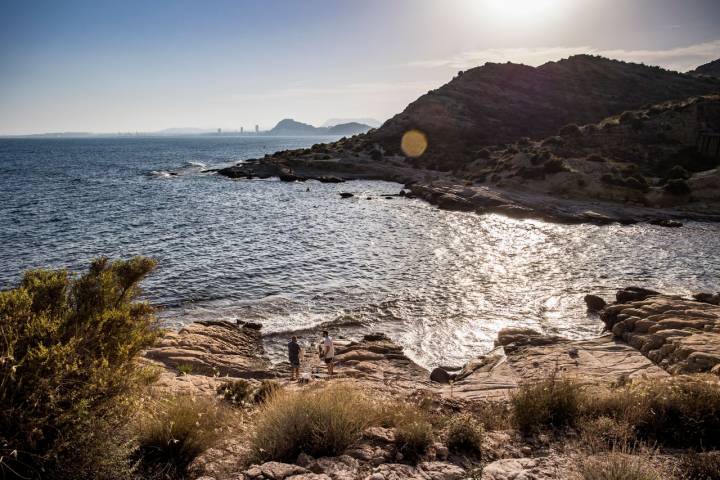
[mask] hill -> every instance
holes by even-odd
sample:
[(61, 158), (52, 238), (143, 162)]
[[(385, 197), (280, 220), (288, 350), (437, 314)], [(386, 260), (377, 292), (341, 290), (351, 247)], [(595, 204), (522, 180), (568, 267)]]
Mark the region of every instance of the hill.
[(390, 152), (397, 152), (402, 134), (411, 129), (420, 129), (428, 136), (428, 148), (422, 158), (425, 165), (439, 162), (461, 164), (470, 159), (478, 148), (487, 145), (513, 142), (522, 137), (540, 138), (555, 134), (560, 127), (569, 123), (588, 124), (625, 111), (660, 102), (720, 92), (720, 80), (668, 71), (664, 69), (588, 55), (578, 55), (537, 67), (509, 63), (503, 64), (490, 63), (462, 72), (447, 84), (422, 96), (372, 134), (371, 138)]
[(373, 118), (366, 117), (364, 118), (333, 118), (329, 119), (320, 126), (325, 127), (332, 127), (343, 124), (352, 123), (357, 123), (367, 125), (373, 128), (378, 128), (381, 124), (381, 122)]
[(716, 77), (720, 77), (720, 59), (718, 59), (698, 67), (690, 73), (694, 74), (711, 76)]
[(296, 121), (292, 119), (283, 119), (272, 129), (267, 134), (274, 135), (301, 136), (322, 135), (342, 135), (344, 136), (365, 133), (371, 129), (370, 126), (355, 122), (340, 124), (329, 127), (315, 127), (309, 124)]

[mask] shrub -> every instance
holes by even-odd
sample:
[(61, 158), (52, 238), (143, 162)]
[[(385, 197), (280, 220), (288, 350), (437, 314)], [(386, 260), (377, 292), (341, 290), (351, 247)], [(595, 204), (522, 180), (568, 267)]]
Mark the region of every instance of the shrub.
[(582, 420), (581, 429), (582, 443), (592, 450), (600, 451), (622, 449), (627, 447), (634, 443), (634, 432), (632, 426), (623, 419), (619, 419), (606, 416), (594, 417), (591, 416)]
[(614, 452), (609, 454), (598, 457), (591, 458), (581, 463), (580, 468), (581, 476), (583, 480), (660, 480), (660, 478), (654, 470), (642, 460), (638, 457), (622, 453)]
[[(76, 277), (65, 271), (34, 270), (26, 272), (18, 288), (0, 292), (0, 330), (3, 340), (0, 344), (0, 423), (0, 473), (28, 477), (44, 476), (50, 478), (110, 478), (124, 475), (116, 471), (113, 476), (111, 461), (120, 471), (128, 468), (124, 454), (127, 447), (124, 419), (132, 413), (133, 395), (138, 387), (144, 383), (146, 372), (135, 360), (136, 355), (155, 341), (158, 333), (153, 309), (148, 304), (135, 302), (138, 292), (138, 284), (156, 265), (153, 260), (137, 257), (130, 260), (110, 262), (105, 257), (93, 261), (87, 273)], [(71, 462), (67, 459), (81, 457), (83, 461)]]
[(591, 154), (585, 159), (588, 161), (592, 162), (603, 163), (607, 161), (606, 158), (601, 155), (597, 154)]
[(233, 381), (229, 381), (222, 384), (217, 388), (217, 393), (223, 396), (225, 400), (234, 405), (238, 405), (249, 402), (252, 396), (253, 390), (252, 385), (249, 381), (242, 379)]
[(581, 135), (581, 131), (579, 127), (575, 124), (568, 124), (560, 128), (558, 134), (564, 136), (576, 136)]
[(686, 454), (681, 456), (679, 463), (680, 478), (684, 480), (720, 480), (720, 452), (715, 452), (693, 453)]
[(375, 148), (371, 150), (369, 156), (370, 154), (371, 159), (375, 161), (381, 161), (383, 158), (383, 154), (381, 150)]
[(546, 174), (551, 174), (558, 173), (569, 170), (567, 166), (563, 160), (559, 158), (550, 158), (544, 163), (543, 168)]
[(691, 193), (691, 190), (689, 186), (684, 180), (677, 179), (673, 179), (668, 181), (664, 188), (667, 193), (674, 195), (687, 195)]
[(534, 384), (524, 384), (511, 395), (511, 402), (514, 412), (514, 419), (518, 429), (524, 433), (532, 433), (547, 428), (561, 429), (575, 424), (580, 415), (582, 398), (579, 386), (570, 380), (557, 378), (553, 373), (551, 377)]
[(491, 156), (491, 152), (487, 149), (480, 149), (476, 154), (478, 159), (489, 159)]
[(166, 478), (175, 478), (183, 475), (187, 467), (198, 455), (214, 445), (222, 434), (222, 430), (227, 421), (227, 413), (215, 400), (204, 398), (195, 398), (185, 394), (158, 400), (140, 421), (138, 437), (141, 466), (146, 472)]
[(272, 380), (264, 380), (257, 389), (254, 393), (253, 400), (257, 403), (263, 403), (282, 388), (280, 384), (276, 381)]
[(633, 396), (641, 403), (641, 407), (635, 410), (635, 417), (629, 419), (642, 438), (646, 438), (668, 446), (690, 446), (710, 448), (720, 447), (720, 405), (720, 384), (715, 380), (707, 379), (703, 376), (684, 376), (657, 383), (645, 382), (633, 387)]
[(256, 416), (254, 436), (251, 445), (255, 457), (260, 460), (294, 461), (301, 452), (317, 457), (338, 455), (359, 438), (364, 429), (380, 422), (377, 405), (355, 389), (344, 385), (331, 385), (321, 389), (310, 389), (297, 392), (281, 392), (268, 398)]
[(447, 445), (449, 449), (454, 451), (480, 454), (482, 450), (482, 443), (484, 432), (484, 427), (473, 415), (464, 413), (453, 416), (448, 423), (447, 441)]
[(193, 370), (193, 365), (191, 364), (181, 364), (177, 366), (178, 373), (181, 375), (188, 375), (192, 374)]
[(668, 172), (666, 179), (679, 179), (684, 180), (689, 179), (691, 175), (686, 169), (679, 165), (674, 165)]
[(421, 415), (415, 414), (406, 417), (396, 425), (396, 444), (399, 452), (407, 459), (413, 461), (423, 456), (432, 443), (433, 439), (432, 424), (425, 418)]

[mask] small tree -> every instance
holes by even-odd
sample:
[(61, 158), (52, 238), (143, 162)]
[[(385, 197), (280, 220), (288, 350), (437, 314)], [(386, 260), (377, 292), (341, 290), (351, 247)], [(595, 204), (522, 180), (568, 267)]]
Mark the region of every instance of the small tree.
[(138, 283), (157, 266), (154, 260), (138, 257), (129, 260), (110, 262), (105, 257), (93, 261), (88, 272), (78, 277), (63, 271), (34, 270), (26, 272), (18, 288), (0, 292), (0, 459), (0, 476), (5, 477), (46, 478), (111, 478), (118, 475), (117, 469), (127, 465), (127, 457), (117, 451), (123, 443), (120, 427), (127, 424), (123, 418), (129, 411), (131, 394), (146, 372), (135, 362), (135, 356), (157, 339), (156, 319), (153, 308), (145, 303), (136, 302)]

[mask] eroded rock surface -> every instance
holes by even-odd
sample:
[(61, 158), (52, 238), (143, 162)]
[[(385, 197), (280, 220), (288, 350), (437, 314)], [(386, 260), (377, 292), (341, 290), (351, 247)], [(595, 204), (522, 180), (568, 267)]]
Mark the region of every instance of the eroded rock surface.
[(720, 372), (720, 306), (711, 303), (652, 293), (633, 297), (629, 300), (625, 290), (618, 293), (618, 302), (604, 309), (601, 318), (614, 336), (626, 342), (662, 368), (672, 373)]
[(524, 383), (530, 383), (554, 374), (573, 378), (584, 383), (610, 384), (628, 378), (643, 377), (665, 377), (667, 373), (655, 365), (634, 348), (608, 335), (586, 340), (569, 340), (554, 336), (544, 336), (532, 330), (524, 329), (510, 329), (499, 334), (499, 346), (490, 353), (470, 361), (458, 375), (453, 385), (444, 388), (444, 394), (468, 400), (481, 399), (503, 399), (514, 389)]
[(197, 321), (176, 332), (170, 332), (161, 339), (156, 346), (145, 352), (145, 357), (160, 363), (172, 371), (176, 371), (180, 365), (188, 366), (193, 374), (200, 374), (208, 376), (225, 376), (245, 378), (261, 378), (274, 376), (264, 352), (259, 326), (252, 324), (237, 324), (221, 321)]

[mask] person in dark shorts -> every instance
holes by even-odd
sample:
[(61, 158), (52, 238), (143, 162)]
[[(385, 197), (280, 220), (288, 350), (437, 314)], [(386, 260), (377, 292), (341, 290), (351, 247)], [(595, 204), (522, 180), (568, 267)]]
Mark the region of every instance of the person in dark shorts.
[(291, 368), (291, 380), (297, 380), (299, 376), (300, 362), (300, 353), (301, 349), (297, 341), (297, 336), (293, 336), (288, 344), (288, 348), (289, 360)]
[(335, 353), (333, 339), (329, 335), (328, 331), (323, 331), (323, 339), (322, 348), (324, 360), (327, 366), (329, 375), (333, 375), (334, 361), (334, 357)]

